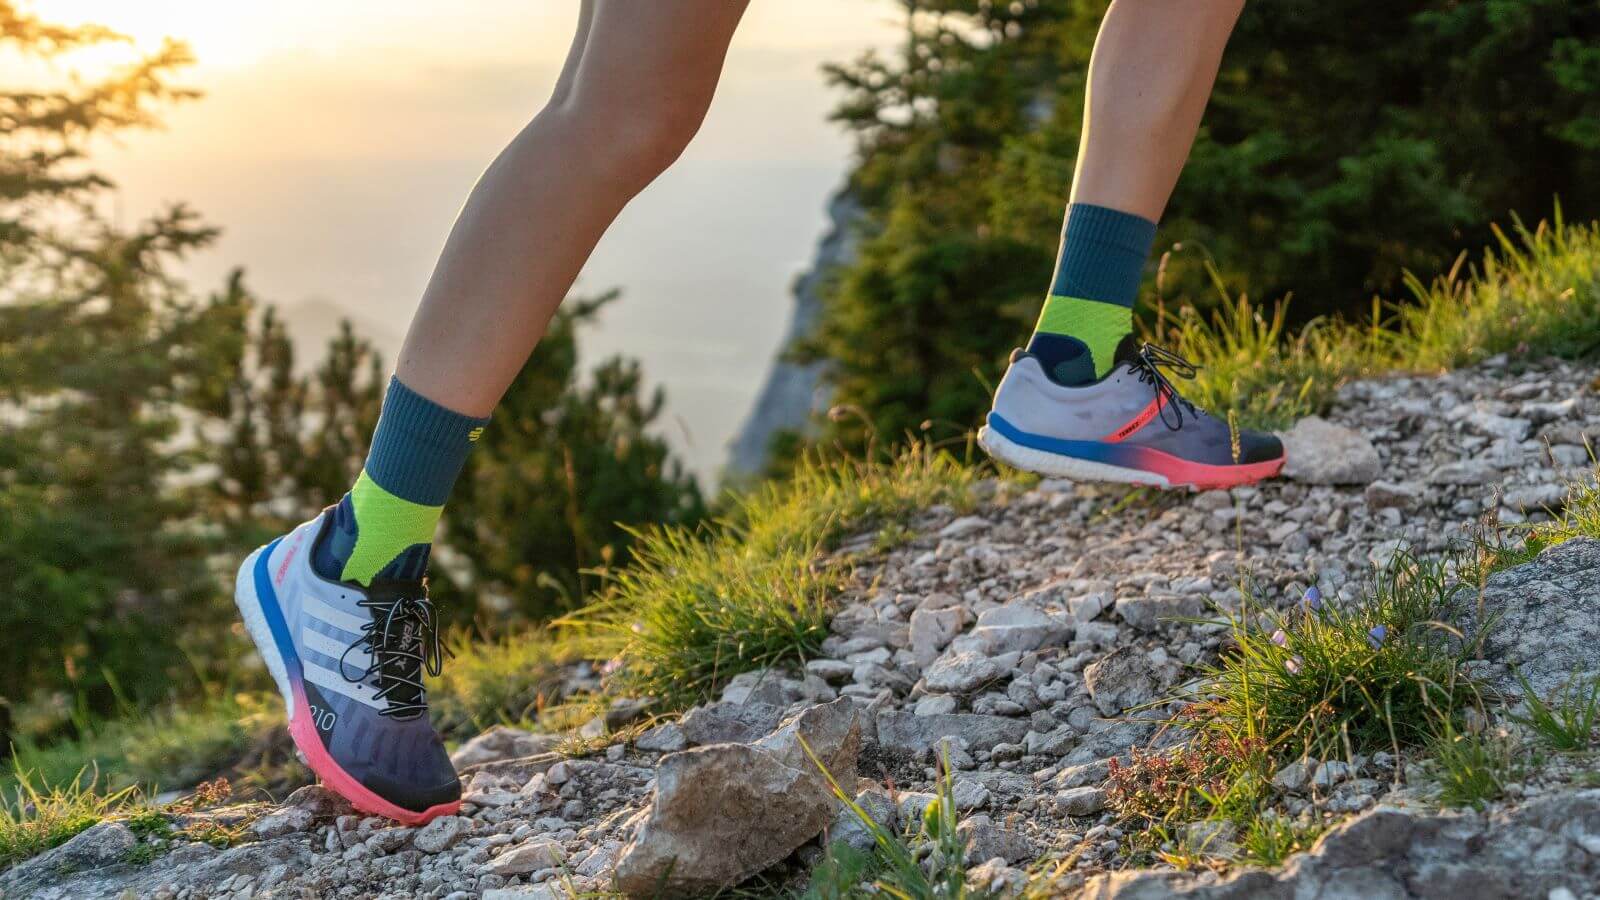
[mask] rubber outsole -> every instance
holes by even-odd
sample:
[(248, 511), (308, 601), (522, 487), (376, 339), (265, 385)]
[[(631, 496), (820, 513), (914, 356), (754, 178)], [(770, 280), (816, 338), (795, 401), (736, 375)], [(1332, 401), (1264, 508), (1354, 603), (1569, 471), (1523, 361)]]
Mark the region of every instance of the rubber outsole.
[(296, 680), (302, 678), (299, 659), (292, 646), (284, 646), (280, 633), (287, 639), (288, 629), (266, 570), (266, 562), (277, 540), (251, 553), (241, 566), (236, 578), (235, 601), (246, 629), (268, 669), (285, 703), (289, 731), (299, 757), (328, 787), (350, 802), (357, 811), (386, 817), (407, 825), (418, 826), (440, 816), (456, 813), (462, 804), (458, 799), (419, 812), (403, 808), (382, 798), (337, 764), (318, 737), (304, 691), (296, 688)]
[(1284, 457), (1264, 462), (1229, 466), (1201, 466), (1187, 463), (1187, 468), (1203, 472), (1198, 477), (1173, 480), (1159, 473), (1096, 462), (1025, 446), (986, 425), (979, 429), (978, 443), (991, 457), (1010, 466), (1043, 475), (1077, 481), (1123, 483), (1170, 489), (1189, 488), (1195, 490), (1224, 489), (1253, 483), (1278, 475), (1284, 464)]

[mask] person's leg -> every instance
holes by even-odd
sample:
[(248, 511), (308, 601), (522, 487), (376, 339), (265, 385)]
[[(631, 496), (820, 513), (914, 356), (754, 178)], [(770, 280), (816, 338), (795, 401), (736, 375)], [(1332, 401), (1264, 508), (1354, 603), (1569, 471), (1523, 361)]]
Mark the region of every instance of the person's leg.
[(1277, 474), (1284, 462), (1281, 444), (1269, 435), (1237, 430), (1181, 399), (1163, 370), (1192, 377), (1194, 367), (1164, 350), (1138, 347), (1132, 339), (1132, 311), (1156, 226), (1192, 144), (1228, 38), (1244, 0), (1115, 0), (1107, 12), (1092, 56), (1081, 147), (1052, 285), (1028, 350), (1015, 354), (977, 440), (996, 459), (1033, 472), (1082, 480), (1127, 482), (1167, 487), (1218, 488), (1247, 483)]
[(1047, 372), (1063, 384), (1083, 384), (1104, 376), (1114, 364), (1119, 343), (1131, 333), (1133, 306), (1156, 226), (1191, 148), (1226, 45), (1244, 0), (1114, 0), (1104, 18), (1091, 58), (1081, 143), (1054, 278), (1029, 351), (1039, 357)]
[(521, 368), (601, 235), (627, 202), (675, 160), (696, 132), (712, 98), (729, 42), (746, 4), (740, 0), (680, 0), (646, 3), (623, 0), (585, 0), (575, 40), (550, 101), (487, 168), (457, 218), (407, 335), (365, 468), (337, 510), (335, 535), (318, 547), (317, 569), (326, 577), (368, 584), (375, 576), (420, 578), (442, 506), (490, 412)]

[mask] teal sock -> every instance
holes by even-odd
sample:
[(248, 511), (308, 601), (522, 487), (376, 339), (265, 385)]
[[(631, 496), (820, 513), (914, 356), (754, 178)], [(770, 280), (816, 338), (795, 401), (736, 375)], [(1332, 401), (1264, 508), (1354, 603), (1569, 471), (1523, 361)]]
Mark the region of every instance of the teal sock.
[(1027, 349), (1055, 381), (1068, 385), (1082, 385), (1106, 376), (1115, 362), (1119, 345), (1132, 335), (1132, 315), (1142, 271), (1153, 242), (1156, 223), (1138, 216), (1105, 207), (1074, 203), (1068, 207), (1053, 284)]
[(321, 542), (312, 564), (323, 577), (369, 584), (377, 577), (416, 579), (425, 573), (433, 536), (443, 509), (472, 444), (479, 439), (488, 420), (456, 413), (411, 390), (397, 379), (391, 379), (366, 462), (351, 491), (340, 501), (330, 538)]

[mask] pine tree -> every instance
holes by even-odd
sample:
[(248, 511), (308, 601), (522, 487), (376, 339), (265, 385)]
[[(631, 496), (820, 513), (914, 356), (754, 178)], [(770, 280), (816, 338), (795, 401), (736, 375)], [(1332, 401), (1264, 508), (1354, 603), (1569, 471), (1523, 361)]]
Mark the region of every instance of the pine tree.
[[(174, 262), (209, 243), (216, 233), (179, 205), (125, 229), (100, 216), (95, 204), (111, 184), (82, 165), (84, 146), (95, 137), (152, 124), (156, 107), (193, 96), (172, 81), (190, 57), (181, 44), (172, 44), (99, 82), (72, 82), (55, 89), (8, 89), (0, 94), (0, 448), (0, 627), (8, 649), (0, 658), (0, 691), (16, 699), (31, 685), (61, 685), (79, 691), (91, 707), (107, 708), (117, 693), (136, 698), (158, 693), (184, 658), (172, 636), (214, 591), (204, 560), (208, 542), (187, 513), (182, 484), (197, 458), (182, 444), (183, 408), (205, 377), (204, 363), (229, 337), (227, 304), (192, 299), (169, 276)], [(0, 50), (26, 60), (47, 60), (66, 51), (117, 39), (105, 29), (52, 27), (0, 0)]]
[(542, 618), (570, 607), (598, 582), (584, 572), (625, 562), (633, 527), (692, 521), (705, 513), (699, 489), (660, 437), (649, 432), (663, 411), (664, 397), (659, 389), (646, 395), (637, 361), (619, 358), (604, 360), (581, 378), (576, 333), (619, 295), (614, 291), (594, 299), (569, 299), (496, 411), (444, 512), (445, 540), (464, 567), (481, 604), (498, 615), (510, 610), (530, 618)]

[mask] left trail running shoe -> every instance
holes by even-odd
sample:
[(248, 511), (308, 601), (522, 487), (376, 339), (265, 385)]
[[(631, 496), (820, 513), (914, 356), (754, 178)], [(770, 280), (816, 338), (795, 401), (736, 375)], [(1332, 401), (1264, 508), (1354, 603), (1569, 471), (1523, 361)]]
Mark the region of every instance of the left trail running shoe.
[(328, 786), (362, 811), (416, 826), (459, 809), (461, 786), (444, 746), (430, 722), (423, 677), (439, 672), (442, 652), (433, 609), (422, 581), (376, 581), (369, 587), (321, 578), (310, 565), (315, 543), (324, 538), (332, 515), (328, 511), (250, 554), (237, 573), (235, 599), (245, 625), (285, 700), (291, 737), (308, 765)]
[(978, 435), (979, 443), (994, 459), (1024, 470), (1081, 481), (1122, 482), (1170, 488), (1216, 489), (1248, 484), (1277, 475), (1286, 461), (1280, 440), (1268, 434), (1236, 429), (1185, 400), (1162, 371), (1164, 367), (1180, 377), (1193, 378), (1197, 367), (1175, 354), (1147, 343), (1124, 358), (1101, 380), (1072, 388), (1050, 380), (1037, 358), (1018, 349), (995, 395), (993, 407)]

